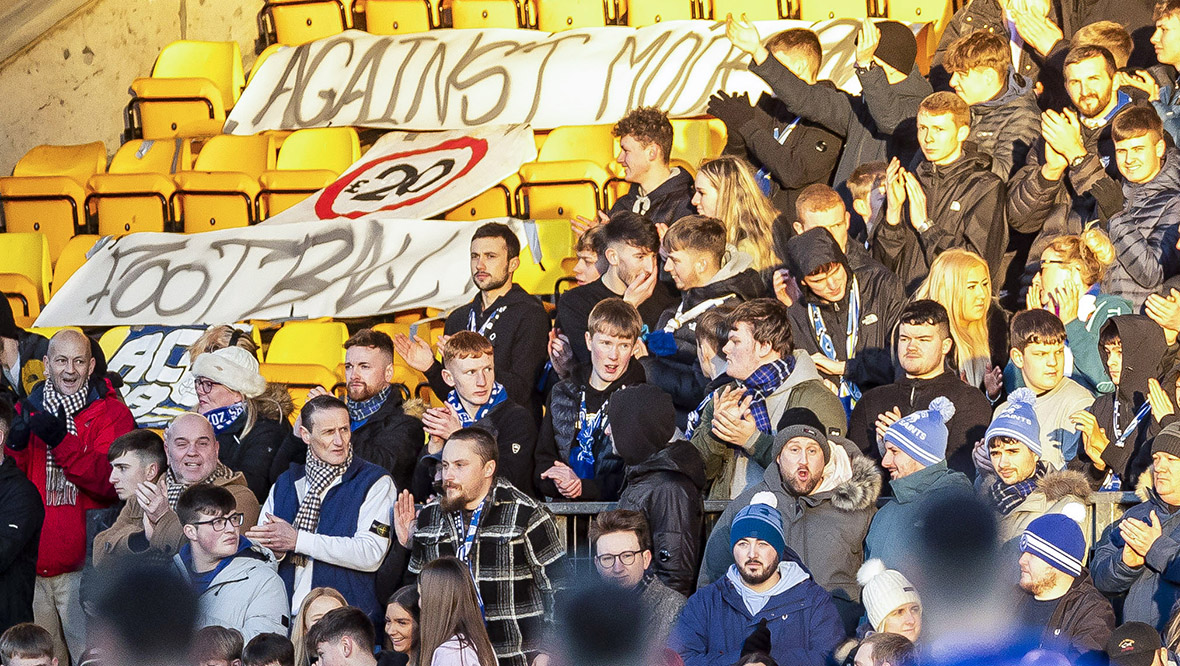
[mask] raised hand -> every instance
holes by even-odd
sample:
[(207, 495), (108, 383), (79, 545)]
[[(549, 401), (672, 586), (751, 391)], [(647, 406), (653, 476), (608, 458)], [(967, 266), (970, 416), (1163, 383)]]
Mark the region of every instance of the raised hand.
[(396, 500), (394, 508), (394, 523), (395, 535), (401, 547), (408, 548), (416, 528), (417, 516), (413, 498), (409, 490), (403, 490)]
[(410, 367), (421, 372), (426, 372), (435, 362), (434, 354), (429, 343), (416, 335), (411, 337), (400, 333), (394, 336), (393, 341), (395, 350)]
[(863, 68), (868, 66), (874, 59), (880, 40), (880, 31), (871, 18), (863, 18), (856, 39), (856, 52), (855, 57), (857, 65)]
[(769, 54), (762, 43), (757, 29), (743, 13), (739, 19), (734, 18), (730, 13), (726, 18), (726, 36), (734, 47), (746, 54), (753, 56), (755, 63), (761, 64)]

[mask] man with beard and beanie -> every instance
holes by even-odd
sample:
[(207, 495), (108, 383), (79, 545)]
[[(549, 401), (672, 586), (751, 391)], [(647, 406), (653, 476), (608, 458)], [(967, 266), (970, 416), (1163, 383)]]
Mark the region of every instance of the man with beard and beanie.
[(788, 308), (794, 338), (799, 349), (809, 353), (822, 377), (836, 385), (846, 411), (850, 413), (864, 391), (890, 382), (893, 378), (890, 339), (904, 304), (901, 283), (889, 273), (855, 272), (832, 235), (826, 228), (813, 228), (787, 241), (788, 262), (792, 273), (798, 279), (802, 298)]
[(383, 468), (353, 455), (351, 444), (350, 415), (347, 404), (332, 396), (318, 396), (304, 404), (299, 417), (299, 434), (308, 447), (307, 463), (293, 465), (278, 478), (263, 507), (263, 517), (258, 526), (246, 532), (246, 538), (274, 552), (280, 559), (278, 572), (285, 584), (293, 616), (297, 615), (303, 600), (313, 588), (330, 587), (340, 592), (350, 605), (362, 610), (374, 621), (383, 620), (384, 604), (376, 598), (375, 574), (390, 547), (390, 519), (396, 494), (394, 482)]
[(498, 447), (494, 437), (487, 431), (473, 426), (454, 432), (442, 451), (443, 496), (427, 504), (416, 517), (412, 496), (403, 492), (395, 508), (395, 526), (399, 544), (412, 550), (408, 570), (416, 577), (427, 563), (442, 556), (455, 556), (467, 563), (471, 569), (491, 642), (501, 666), (526, 666), (532, 663), (539, 649), (547, 618), (552, 615), (554, 596), (564, 583), (565, 549), (552, 515), (539, 503), (496, 475)]
[(644, 633), (651, 645), (664, 645), (686, 602), (686, 596), (666, 585), (651, 570), (653, 560), (651, 530), (643, 514), (637, 511), (617, 509), (598, 513), (590, 524), (588, 538), (594, 549), (594, 561), (597, 572), (604, 581), (625, 591), (638, 594), (643, 613)]
[(1146, 488), (1147, 499), (1125, 511), (1121, 517), (1107, 528), (1095, 549), (1090, 565), (1095, 586), (1107, 595), (1126, 594), (1122, 612), (1124, 620), (1145, 622), (1160, 631), (1164, 631), (1180, 593), (1180, 586), (1170, 574), (1180, 566), (1180, 444), (1180, 422), (1173, 421), (1157, 434), (1151, 444), (1151, 487)]
[[(527, 408), (539, 417), (543, 400), (536, 390), (538, 378), (546, 361), (550, 320), (540, 300), (513, 282), (513, 276), (520, 264), (520, 240), (508, 225), (490, 221), (476, 229), (470, 244), (470, 265), (473, 283), (480, 291), (471, 302), (454, 310), (445, 321), (444, 334), (449, 336), (463, 330), (477, 332), (489, 340), (495, 350), (496, 375), (514, 402)], [(397, 351), (412, 368), (425, 373), (436, 396), (445, 396), (451, 390), (442, 377), (443, 365), (436, 360), (428, 342), (420, 338), (398, 334), (394, 340)]]
[[(406, 413), (406, 403), (401, 393), (392, 386), (394, 355), (394, 343), (387, 334), (371, 329), (361, 329), (345, 342), (345, 374), (350, 427), (352, 432), (351, 449), (357, 456), (386, 470), (398, 488), (409, 488), (426, 437), (420, 420)], [(309, 399), (331, 394), (321, 386), (308, 391)]]
[(988, 487), (986, 497), (999, 515), (999, 531), (1001, 542), (1006, 543), (1018, 538), (1032, 521), (1046, 514), (1065, 514), (1076, 520), (1083, 520), (1090, 489), (1084, 476), (1075, 471), (1059, 471), (1049, 466), (1042, 458), (1044, 444), (1040, 438), (1040, 428), (1035, 410), (1036, 396), (1030, 388), (1019, 388), (1011, 394), (1005, 407), (998, 411), (984, 437), (984, 443), (996, 480)]
[(1160, 429), (1159, 415), (1153, 414), (1149, 396), (1167, 347), (1163, 329), (1156, 322), (1143, 315), (1123, 315), (1110, 318), (1102, 327), (1099, 334), (1099, 350), (1115, 388), (1113, 392), (1099, 396), (1088, 409), (1074, 413), (1070, 418), (1083, 435), (1077, 463), (1088, 476), (1092, 487), (1104, 490), (1135, 489), (1140, 475), (1148, 465), (1144, 449)]
[(1050, 513), (1033, 520), (1020, 536), (1019, 587), (1024, 593), (1018, 613), (1026, 630), (1039, 633), (1038, 648), (1063, 654), (1072, 663), (1097, 663), (1115, 626), (1115, 616), (1110, 601), (1096, 588), (1082, 562), (1088, 548), (1081, 528), (1074, 519), (1062, 514)]
[(809, 572), (785, 545), (780, 511), (755, 499), (756, 503), (745, 506), (734, 517), (730, 530), (730, 542), (734, 561), (724, 577), (697, 591), (688, 601), (668, 643), (683, 658), (685, 666), (728, 665), (757, 634), (760, 651), (767, 653), (778, 663), (796, 666), (823, 666), (845, 634), (838, 612), (827, 591), (813, 581)]
[(730, 524), (738, 510), (760, 498), (779, 512), (783, 522), (785, 543), (810, 571), (815, 581), (830, 593), (849, 633), (853, 633), (862, 612), (856, 574), (864, 559), (863, 544), (880, 494), (881, 472), (869, 458), (859, 455), (847, 440), (826, 437), (822, 424), (807, 408), (793, 408), (784, 413), (784, 426), (775, 435), (776, 459), (766, 470), (761, 481), (749, 487), (724, 510), (708, 539), (698, 585), (703, 586), (722, 577), (733, 560), (730, 544)]
[(590, 364), (576, 368), (570, 378), (558, 382), (553, 388), (538, 437), (535, 452), (535, 486), (540, 494), (559, 500), (598, 501), (616, 501), (624, 479), (624, 462), (612, 451), (607, 429), (609, 422), (608, 404), (614, 393), (624, 387), (643, 383), (645, 378), (642, 366), (631, 358), (642, 327), (642, 322), (636, 309), (620, 298), (608, 298), (598, 303), (590, 314), (584, 339), (590, 354)]
[(825, 434), (844, 434), (847, 416), (838, 397), (823, 384), (810, 355), (794, 348), (791, 326), (786, 307), (776, 300), (762, 298), (745, 302), (736, 308), (730, 318), (729, 338), (723, 348), (727, 363), (727, 373), (734, 381), (714, 392), (701, 411), (700, 423), (691, 440), (705, 460), (707, 477), (712, 483), (707, 499), (731, 499), (737, 497), (746, 487), (759, 481), (765, 469), (774, 459), (774, 437), (788, 408), (805, 406), (812, 410), (823, 424)]
[(705, 378), (699, 368), (695, 329), (702, 314), (723, 303), (737, 304), (759, 296), (764, 290), (762, 278), (752, 267), (752, 257), (726, 243), (726, 228), (720, 220), (704, 216), (692, 215), (677, 220), (664, 235), (661, 248), (667, 258), (664, 266), (682, 295), (680, 303), (665, 310), (637, 354), (649, 381), (670, 394), (676, 407), (677, 425), (684, 425), (689, 411), (697, 406), (704, 392)]
[(34, 621), (54, 634), (58, 658), (80, 660), (85, 647), (84, 620), (79, 591), (86, 554), (86, 511), (107, 507), (117, 498), (109, 479), (111, 468), (106, 455), (113, 439), (136, 428), (133, 416), (107, 378), (94, 375), (96, 363), (90, 340), (77, 330), (65, 329), (53, 335), (43, 361), (47, 377), (16, 405), (17, 416), (13, 420), (5, 446), (5, 453), (38, 489), (44, 501), (45, 517), (40, 539), (34, 601)]
[(934, 397), (945, 396), (956, 406), (954, 415), (948, 422), (948, 449), (946, 455), (949, 467), (965, 474), (974, 475), (970, 444), (981, 440), (991, 419), (992, 409), (986, 397), (977, 388), (969, 386), (954, 372), (948, 372), (946, 360), (954, 345), (950, 332), (949, 315), (942, 305), (928, 298), (910, 302), (900, 314), (897, 329), (897, 359), (904, 376), (892, 383), (872, 389), (863, 394), (850, 416), (849, 435), (863, 454), (880, 462), (882, 454), (879, 448), (880, 439), (887, 427), (902, 417), (927, 408)]
[(641, 384), (621, 389), (613, 395), (607, 407), (610, 425), (608, 431), (613, 449), (624, 461), (624, 484), (618, 500), (618, 508), (643, 512), (650, 527), (654, 557), (651, 570), (668, 586), (685, 595), (692, 594), (700, 553), (700, 536), (704, 517), (702, 495), (705, 485), (704, 463), (690, 442), (676, 437), (675, 412), (671, 397), (654, 385)]
[(915, 524), (930, 499), (936, 495), (972, 492), (971, 482), (961, 473), (947, 467), (946, 457), (948, 431), (945, 424), (953, 417), (956, 408), (947, 398), (940, 396), (932, 400), (928, 409), (915, 412), (900, 419), (888, 426), (881, 440), (882, 464), (891, 477), (889, 482), (893, 495), (875, 514), (865, 538), (866, 557), (881, 559), (888, 568), (906, 572), (905, 566), (911, 546), (905, 535), (910, 526)]
[(10, 404), (14, 404), (20, 399), (26, 397), (37, 381), (44, 377), (45, 369), (43, 360), (47, 352), (48, 340), (42, 336), (22, 330), (16, 325), (11, 305), (6, 298), (0, 298), (0, 399), (6, 399)]
[(113, 526), (95, 537), (93, 553), (95, 566), (109, 567), (126, 558), (136, 558), (153, 564), (167, 562), (186, 541), (176, 510), (180, 494), (186, 489), (195, 485), (210, 484), (225, 488), (233, 494), (239, 511), (245, 515), (244, 527), (251, 527), (257, 523), (260, 513), (259, 503), (249, 487), (243, 474), (230, 469), (218, 460), (220, 448), (213, 428), (205, 416), (194, 413), (185, 413), (174, 418), (164, 433), (164, 449), (167, 466), (157, 479), (140, 482), (134, 489), (134, 497), (128, 499)]

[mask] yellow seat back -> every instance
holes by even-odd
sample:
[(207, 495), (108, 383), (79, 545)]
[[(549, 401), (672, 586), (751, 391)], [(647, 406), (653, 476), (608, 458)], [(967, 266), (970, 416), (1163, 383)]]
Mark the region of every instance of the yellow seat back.
[(86, 255), (101, 237), (97, 235), (84, 234), (73, 237), (65, 247), (54, 266), (51, 288), (51, 297), (59, 291), (76, 271), (83, 266), (86, 261)]
[(567, 126), (555, 128), (546, 135), (538, 150), (537, 162), (574, 160), (587, 160), (605, 167), (614, 161), (615, 157), (613, 130), (613, 125), (587, 125), (583, 126)]
[(90, 182), (91, 193), (87, 198), (97, 221), (99, 235), (119, 235), (135, 232), (164, 232), (171, 222), (169, 199), (176, 188), (170, 176), (159, 173), (123, 173), (119, 174), (100, 174), (93, 177)]
[(536, 220), (541, 249), (542, 261), (540, 265), (534, 262), (531, 250), (527, 244), (521, 247), (520, 266), (513, 276), (513, 280), (528, 292), (537, 295), (552, 294), (556, 283), (560, 278), (573, 274), (563, 266), (563, 260), (575, 256), (574, 247), (576, 240), (567, 218)]
[(162, 78), (146, 77), (133, 80), (131, 87), (133, 97), (131, 107), (138, 108), (140, 130), (144, 139), (198, 138), (217, 135), (224, 124), (226, 110), (223, 100), (223, 94), (212, 80), (201, 77), (179, 78)]
[(220, 172), (240, 172), (256, 178), (266, 170), (274, 168), (275, 158), (273, 146), (274, 138), (264, 134), (242, 136), (234, 135), (220, 135), (212, 137), (201, 147), (193, 166), (193, 171)]
[(838, 18), (864, 18), (869, 15), (866, 0), (796, 0), (799, 4), (799, 15), (801, 20), (810, 21), (820, 21)]
[(106, 172), (107, 157), (105, 145), (99, 141), (86, 144), (74, 145), (39, 145), (30, 150), (18, 161), (13, 170), (13, 176), (20, 177), (47, 176), (61, 176), (68, 177), (80, 186), (84, 187), (91, 175)]
[(780, 0), (705, 0), (712, 3), (712, 17), (716, 20), (725, 20), (728, 13), (737, 18), (745, 14), (750, 21), (775, 20), (782, 18), (779, 12), (787, 10), (785, 0), (781, 4), (783, 5), (780, 10)]
[(715, 118), (701, 119), (675, 119), (671, 121), (673, 128), (673, 146), (671, 160), (681, 160), (689, 165), (694, 173), (704, 158), (712, 159), (720, 156), (725, 146), (727, 138), (726, 128), (723, 122)]
[(191, 168), (191, 141), (177, 138), (169, 140), (132, 140), (122, 145), (111, 160), (107, 173), (114, 174), (140, 174), (147, 173), (168, 174)]
[(514, 0), (452, 0), (451, 6), (452, 18), (452, 24), (454, 28), (473, 28), (477, 29), (494, 28), (516, 28), (525, 27), (522, 21), (521, 13), (522, 9), (520, 4)]
[(609, 176), (604, 168), (591, 162), (574, 160), (558, 162), (536, 162), (523, 165), (519, 171), (522, 181), (516, 192), (517, 210), (520, 215), (534, 219), (562, 217), (568, 219), (576, 215), (594, 218), (602, 204), (601, 193)]
[(607, 9), (605, 0), (538, 0), (537, 7), (537, 26), (539, 30), (547, 32), (556, 32), (578, 28), (601, 27), (606, 26), (607, 16)]
[(349, 336), (345, 323), (333, 321), (292, 321), (284, 324), (275, 334), (266, 355), (266, 361), (270, 364), (286, 364), (317, 365), (334, 372), (344, 361), (345, 354), (343, 345)]
[(216, 42), (210, 41), (180, 40), (166, 45), (161, 51), (152, 70), (152, 78), (204, 78), (210, 80), (220, 92), (224, 110), (232, 109), (245, 85), (245, 78), (239, 44), (235, 41)]
[(116, 326), (109, 329), (102, 334), (99, 339), (99, 345), (105, 355), (108, 359), (112, 358), (129, 335), (130, 331), (130, 326)]
[(67, 243), (78, 231), (85, 220), (84, 202), (85, 192), (72, 178), (59, 176), (0, 177), (0, 204), (2, 204), (7, 232), (42, 233), (48, 240), (51, 259), (55, 261)]
[(360, 158), (361, 154), (358, 135), (355, 129), (347, 127), (315, 128), (297, 130), (285, 138), (279, 151), (275, 168), (279, 170), (328, 170), (340, 174)]
[(627, 19), (627, 25), (634, 27), (653, 25), (664, 21), (681, 20), (688, 20), (693, 18), (693, 0), (628, 0)]
[(431, 29), (434, 21), (433, 9), (429, 0), (365, 0), (366, 31), (372, 34), (387, 35), (425, 32)]
[(315, 1), (299, 0), (288, 2), (281, 0), (268, 0), (267, 8), (272, 18), (278, 43), (288, 45), (299, 45), (336, 34), (351, 26), (351, 0), (340, 1), (336, 0)]
[(9, 232), (0, 234), (0, 266), (0, 272), (24, 276), (35, 287), (37, 300), (41, 304), (47, 302), (52, 271), (48, 242), (44, 234), (38, 233)]

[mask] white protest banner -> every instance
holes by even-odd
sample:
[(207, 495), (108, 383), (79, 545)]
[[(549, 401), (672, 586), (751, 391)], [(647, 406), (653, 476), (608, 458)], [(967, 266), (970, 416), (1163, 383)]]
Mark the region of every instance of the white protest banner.
[[(704, 114), (709, 96), (719, 89), (756, 96), (768, 87), (746, 67), (750, 58), (733, 48), (724, 33), (724, 22), (696, 21), (663, 22), (644, 28), (613, 27), (578, 29), (553, 34), (530, 30), (442, 30), (395, 36), (376, 36), (354, 30), (274, 53), (260, 66), (226, 121), (225, 133), (248, 134), (268, 130), (345, 125), (397, 129), (460, 129), (492, 124), (528, 124), (539, 130), (561, 126), (613, 123), (635, 107), (655, 105), (677, 118)], [(818, 34), (826, 54), (821, 76), (854, 93), (859, 91), (851, 69), (859, 20), (841, 19), (813, 24), (802, 21), (769, 21), (756, 24), (762, 36), (793, 27), (812, 27)]]
[[(137, 233), (100, 243), (86, 262), (43, 309), (35, 326), (187, 325), (228, 323), (250, 319), (278, 320), (323, 317), (361, 317), (422, 307), (450, 308), (471, 300), (475, 292), (469, 272), (469, 241), (476, 228), (487, 221), (369, 220), (331, 220), (257, 226), (184, 235), (165, 233)], [(506, 218), (496, 220), (509, 225), (524, 240), (525, 222)]]
[(123, 381), (120, 393), (139, 426), (149, 428), (163, 428), (178, 414), (192, 410), (197, 404), (197, 398), (189, 371), (188, 347), (194, 343), (204, 331), (204, 327), (176, 327), (147, 326), (132, 328), (127, 337), (108, 361), (108, 370), (119, 374)]
[(382, 218), (426, 219), (441, 214), (492, 187), (518, 170), (523, 164), (536, 158), (536, 146), (531, 129), (523, 124), (440, 132), (389, 132), (382, 136), (368, 152), (331, 185), (288, 209), (268, 219), (265, 225), (338, 218), (364, 219), (366, 215), (378, 215)]

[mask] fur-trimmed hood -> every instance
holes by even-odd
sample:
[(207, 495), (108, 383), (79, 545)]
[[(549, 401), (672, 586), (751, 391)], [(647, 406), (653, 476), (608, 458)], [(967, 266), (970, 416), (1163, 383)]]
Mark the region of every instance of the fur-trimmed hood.
[(851, 458), (852, 474), (848, 480), (831, 491), (831, 501), (837, 509), (847, 512), (864, 510), (875, 506), (881, 492), (883, 481), (882, 472), (871, 458), (861, 455)]
[(263, 393), (254, 399), (259, 418), (283, 422), (289, 419), (294, 410), (294, 403), (288, 391), (287, 385), (283, 383), (267, 383)]
[(1071, 496), (1083, 499), (1087, 499), (1092, 492), (1086, 476), (1080, 472), (1072, 470), (1063, 470), (1059, 471), (1051, 471), (1038, 481), (1037, 490), (1044, 494), (1047, 500), (1052, 503)]

